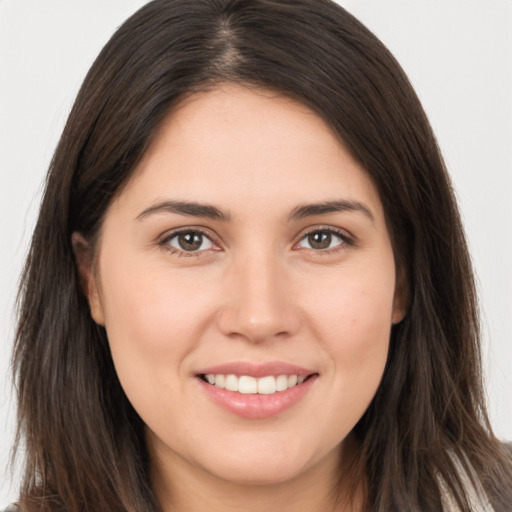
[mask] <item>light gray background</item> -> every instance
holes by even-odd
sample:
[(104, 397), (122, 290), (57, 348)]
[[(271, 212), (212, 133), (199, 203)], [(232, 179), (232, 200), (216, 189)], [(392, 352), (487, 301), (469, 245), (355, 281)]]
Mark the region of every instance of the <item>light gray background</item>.
[[(471, 246), (480, 286), (485, 330), (484, 360), (491, 417), (496, 432), (503, 439), (512, 439), (512, 61), (512, 0), (339, 0), (342, 4), (380, 37), (400, 61), (413, 82), (430, 118), (453, 177)], [(0, 506), (14, 500), (17, 478), (5, 469), (13, 436), (14, 405), (7, 375), (13, 332), (13, 305), (17, 281), (37, 211), (43, 177), (78, 88), (93, 59), (118, 25), (146, 0), (0, 0), (0, 404)]]

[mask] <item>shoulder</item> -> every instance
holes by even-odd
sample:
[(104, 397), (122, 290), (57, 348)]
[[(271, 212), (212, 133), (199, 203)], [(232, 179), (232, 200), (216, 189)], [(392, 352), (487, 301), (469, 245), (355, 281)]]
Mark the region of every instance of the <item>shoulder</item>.
[[(486, 497), (476, 493), (472, 485), (469, 489), (467, 487), (470, 506), (469, 510), (473, 511), (484, 512), (496, 512), (493, 508)], [(461, 510), (457, 504), (451, 493), (445, 492), (442, 497), (443, 512), (461, 512)]]
[[(481, 512), (495, 512), (494, 508), (491, 505), (482, 487), (478, 484), (472, 484), (479, 481), (475, 478), (470, 478), (459, 460), (454, 456), (452, 456), (464, 487), (465, 494), (468, 500), (470, 506), (469, 510)], [(440, 477), (441, 490), (442, 494), (441, 497), (443, 509), (443, 512), (462, 512), (451, 492), (448, 489), (444, 481)]]

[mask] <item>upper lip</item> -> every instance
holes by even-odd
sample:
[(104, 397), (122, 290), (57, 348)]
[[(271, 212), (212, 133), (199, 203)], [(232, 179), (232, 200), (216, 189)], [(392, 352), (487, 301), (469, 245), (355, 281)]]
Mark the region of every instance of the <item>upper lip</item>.
[(237, 361), (239, 362), (229, 362), (205, 368), (198, 371), (196, 375), (219, 374), (227, 375), (231, 374), (239, 376), (245, 375), (257, 378), (267, 376), (290, 375), (295, 375), (305, 377), (317, 373), (315, 371), (289, 363), (278, 361), (274, 361), (257, 364), (249, 362)]

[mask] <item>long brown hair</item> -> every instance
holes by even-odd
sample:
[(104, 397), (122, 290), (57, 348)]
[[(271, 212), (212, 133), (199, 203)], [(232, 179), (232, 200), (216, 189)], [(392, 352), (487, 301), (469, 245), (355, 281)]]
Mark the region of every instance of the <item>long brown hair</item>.
[(81, 88), (52, 161), (20, 291), (19, 320), (13, 361), (19, 405), (18, 439), (25, 453), (25, 474), (19, 502), (22, 510), (110, 511), (143, 512), (160, 510), (150, 485), (143, 424), (125, 396), (114, 369), (104, 328), (94, 324), (79, 282), (70, 237), (77, 230), (94, 243), (107, 208), (135, 168), (167, 113), (183, 96), (226, 81), (274, 89), (309, 106), (328, 122), (366, 169), (381, 194), (398, 265), (408, 282), (409, 308), (405, 319), (393, 328), (386, 370), (374, 400), (353, 431), (360, 447), (354, 467), (368, 476), (366, 511), (383, 512), (393, 510), (439, 512), (442, 480), (463, 509), (470, 508), (457, 464), (486, 492), (497, 512), (509, 511), (512, 500), (512, 462), (492, 433), (486, 414), (481, 379), (478, 313), (470, 260), (450, 182), (428, 121), (403, 71), (380, 41), (347, 12), (330, 0), (155, 0), (145, 6), (121, 26), (96, 59)]

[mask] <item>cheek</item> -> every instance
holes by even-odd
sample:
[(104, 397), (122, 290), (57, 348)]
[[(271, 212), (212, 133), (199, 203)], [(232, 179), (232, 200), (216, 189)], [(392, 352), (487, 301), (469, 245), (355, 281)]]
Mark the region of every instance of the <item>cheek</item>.
[(116, 265), (111, 265), (107, 268), (108, 261), (105, 257), (105, 278), (102, 282), (102, 300), (105, 316), (105, 325), (115, 367), (122, 386), (129, 399), (143, 417), (148, 410), (157, 411), (158, 398), (164, 394), (171, 403), (178, 399), (175, 392), (183, 378), (187, 377), (183, 363), (199, 342), (204, 323), (211, 317), (208, 299), (204, 294), (209, 290), (199, 290), (197, 286), (201, 280), (194, 277), (172, 272), (157, 266), (138, 265), (133, 261), (116, 260)]
[(334, 398), (342, 406), (344, 419), (351, 415), (353, 421), (357, 421), (367, 408), (377, 389), (383, 373), (387, 358), (392, 321), (394, 286), (394, 268), (392, 260), (390, 265), (373, 269), (370, 265), (349, 269), (345, 272), (340, 272), (323, 293), (315, 293), (309, 302), (310, 324), (314, 330), (315, 337), (321, 341), (323, 350), (327, 353), (331, 371), (325, 372), (332, 376), (332, 386), (335, 391)]
[(365, 283), (360, 281), (353, 287), (347, 284), (344, 292), (338, 303), (341, 307), (336, 310), (331, 306), (330, 311), (331, 319), (337, 318), (336, 326), (333, 332), (333, 336), (329, 338), (334, 354), (339, 355), (337, 359), (341, 365), (347, 363), (351, 365), (364, 364), (386, 356), (391, 326), (392, 304), (392, 294), (379, 292), (374, 283)]
[(130, 345), (141, 350), (146, 355), (161, 356), (172, 347), (185, 349), (194, 337), (193, 333), (197, 330), (208, 315), (208, 301), (204, 294), (207, 290), (197, 289), (201, 279), (196, 276), (189, 276), (159, 268), (133, 269), (131, 273), (124, 273), (120, 264), (117, 269), (108, 273), (108, 279), (103, 284), (103, 300), (107, 329), (111, 344), (115, 345), (119, 343), (125, 346)]
[(395, 275), (392, 258), (387, 265), (379, 261), (375, 264), (369, 263), (349, 266), (337, 272), (332, 272), (329, 279), (321, 279), (322, 287), (314, 286), (313, 281), (307, 288), (315, 292), (309, 294), (308, 305), (304, 308), (310, 312), (314, 325), (323, 331), (328, 338), (334, 337), (336, 344), (343, 342), (357, 346), (381, 339), (382, 332), (389, 332), (392, 322)]

